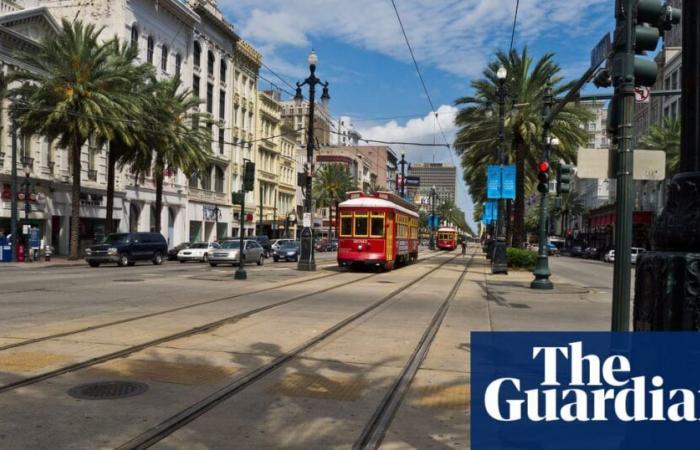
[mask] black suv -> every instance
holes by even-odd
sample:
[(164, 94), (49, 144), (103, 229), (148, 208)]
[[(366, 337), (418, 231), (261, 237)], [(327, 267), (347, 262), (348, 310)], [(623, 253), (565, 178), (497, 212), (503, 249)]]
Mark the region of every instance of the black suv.
[(246, 238), (249, 239), (254, 240), (264, 249), (264, 253), (265, 257), (270, 257), (272, 254), (272, 247), (271, 242), (268, 236), (262, 235), (260, 236), (253, 236)]
[(102, 243), (90, 247), (85, 250), (85, 259), (91, 267), (97, 267), (103, 263), (116, 263), (120, 266), (133, 266), (137, 260), (151, 260), (154, 265), (160, 265), (168, 251), (168, 246), (164, 237), (159, 233), (136, 232), (138, 233), (117, 233), (108, 235)]

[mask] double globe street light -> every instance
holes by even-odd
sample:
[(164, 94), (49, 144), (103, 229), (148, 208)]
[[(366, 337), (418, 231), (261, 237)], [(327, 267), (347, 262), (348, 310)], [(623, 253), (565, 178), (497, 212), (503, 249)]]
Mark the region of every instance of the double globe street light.
[(310, 75), (302, 83), (297, 82), (296, 94), (294, 98), (297, 107), (301, 106), (304, 99), (302, 92), (302, 86), (309, 85), (309, 109), (306, 146), (307, 152), (307, 161), (305, 167), (305, 193), (303, 227), (301, 238), (301, 252), (297, 270), (308, 271), (316, 271), (314, 252), (313, 213), (312, 186), (312, 179), (314, 172), (313, 154), (314, 144), (314, 121), (316, 84), (323, 86), (321, 101), (325, 108), (330, 100), (328, 88), (328, 82), (323, 82), (314, 75), (319, 59), (313, 50), (308, 57)]

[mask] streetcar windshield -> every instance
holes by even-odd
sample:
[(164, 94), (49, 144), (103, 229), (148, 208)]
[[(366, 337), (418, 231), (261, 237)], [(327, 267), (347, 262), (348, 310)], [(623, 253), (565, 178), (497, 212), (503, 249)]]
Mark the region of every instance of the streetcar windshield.
[(355, 215), (354, 236), (366, 237), (368, 234), (368, 219), (367, 215)]
[(371, 218), (371, 237), (384, 237), (384, 219), (383, 215)]
[(352, 236), (352, 215), (347, 216), (343, 215), (341, 215), (340, 230), (340, 235), (343, 236)]

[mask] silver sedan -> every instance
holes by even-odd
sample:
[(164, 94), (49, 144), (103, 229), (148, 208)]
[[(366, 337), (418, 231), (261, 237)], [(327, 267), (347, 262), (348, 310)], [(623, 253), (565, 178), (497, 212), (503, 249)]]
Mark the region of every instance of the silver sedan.
[[(237, 265), (239, 262), (240, 241), (234, 240), (223, 242), (220, 248), (214, 251), (209, 257), (209, 263), (213, 268), (220, 264), (226, 264)], [(259, 265), (263, 265), (264, 261), (263, 249), (255, 240), (244, 240), (244, 254), (243, 252), (244, 263), (248, 263), (255, 262)]]

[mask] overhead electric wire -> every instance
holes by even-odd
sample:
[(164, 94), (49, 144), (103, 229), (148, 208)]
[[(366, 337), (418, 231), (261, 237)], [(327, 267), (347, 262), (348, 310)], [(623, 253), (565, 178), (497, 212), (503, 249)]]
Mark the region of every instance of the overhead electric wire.
[(509, 55), (512, 50), (513, 46), (515, 33), (516, 29), (517, 19), (519, 7), (520, 0), (516, 0), (516, 5), (513, 22), (511, 37), (509, 49)]
[(261, 60), (261, 65), (274, 75), (276, 77), (290, 88), (292, 89), (296, 89), (296, 87), (292, 85), (286, 80), (279, 75), (273, 70), (263, 62)]
[(293, 97), (295, 94), (292, 93), (286, 89), (280, 86), (274, 82), (266, 78), (260, 74), (257, 74), (259, 78), (273, 86), (280, 91), (285, 93), (291, 97)]

